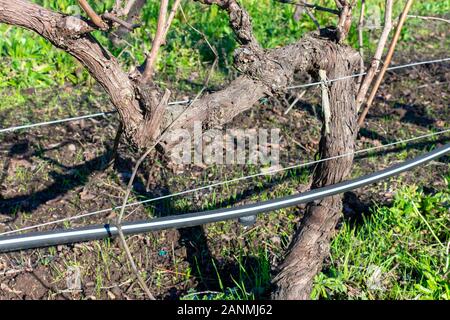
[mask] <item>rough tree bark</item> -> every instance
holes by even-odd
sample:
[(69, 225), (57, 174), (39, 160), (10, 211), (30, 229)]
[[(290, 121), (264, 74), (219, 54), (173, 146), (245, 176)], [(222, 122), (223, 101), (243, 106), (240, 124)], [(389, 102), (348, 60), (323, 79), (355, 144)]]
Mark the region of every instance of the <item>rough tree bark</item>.
[[(342, 207), (341, 196), (337, 195), (320, 200), (310, 204), (291, 243), (284, 261), (280, 267), (280, 271), (273, 281), (274, 289), (272, 297), (276, 299), (310, 299), (311, 291), (314, 277), (320, 270), (324, 259), (329, 252), (329, 242), (340, 216)], [(323, 123), (319, 154), (321, 158), (327, 158), (353, 152), (357, 131), (357, 113), (355, 99), (357, 84), (353, 78), (348, 80), (333, 82), (329, 88), (329, 94), (331, 117), (329, 123)], [(351, 75), (359, 66), (360, 57), (358, 53), (350, 48), (338, 45), (333, 45), (328, 53), (323, 53), (323, 64), (319, 67), (327, 72), (330, 78), (336, 78)], [(317, 188), (340, 182), (348, 176), (352, 167), (353, 155), (320, 163), (314, 172), (312, 188)]]

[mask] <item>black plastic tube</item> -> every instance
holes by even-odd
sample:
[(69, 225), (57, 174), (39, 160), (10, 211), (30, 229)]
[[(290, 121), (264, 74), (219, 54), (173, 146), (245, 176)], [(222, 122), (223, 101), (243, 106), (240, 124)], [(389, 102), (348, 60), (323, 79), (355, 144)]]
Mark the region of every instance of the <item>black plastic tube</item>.
[[(122, 227), (124, 234), (129, 235), (149, 232), (166, 229), (176, 229), (200, 225), (244, 217), (269, 212), (279, 209), (290, 207), (320, 199), (365, 186), (412, 169), (432, 160), (440, 157), (450, 152), (450, 143), (423, 155), (405, 162), (377, 172), (351, 180), (298, 194), (262, 202), (235, 207), (173, 216), (169, 216), (147, 220), (124, 223)], [(73, 229), (61, 229), (45, 232), (35, 232), (11, 236), (0, 237), (0, 252), (6, 252), (66, 244), (89, 241), (118, 236), (116, 226), (105, 224)]]

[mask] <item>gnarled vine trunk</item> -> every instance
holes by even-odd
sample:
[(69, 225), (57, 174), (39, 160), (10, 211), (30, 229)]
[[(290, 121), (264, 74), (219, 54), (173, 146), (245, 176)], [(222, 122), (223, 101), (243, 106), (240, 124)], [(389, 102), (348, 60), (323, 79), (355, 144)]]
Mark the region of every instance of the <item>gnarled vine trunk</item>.
[[(274, 289), (272, 297), (276, 299), (309, 299), (315, 275), (320, 272), (323, 260), (329, 253), (330, 241), (341, 213), (342, 206), (341, 195), (336, 195), (309, 204), (305, 215), (290, 245), (285, 259), (280, 267), (280, 271), (273, 281)], [(321, 158), (326, 158), (354, 152), (357, 129), (357, 113), (355, 100), (356, 90), (356, 83), (354, 79), (343, 80), (330, 83), (329, 90), (330, 111), (331, 115), (328, 124), (324, 116), (319, 154)], [(333, 79), (350, 75), (354, 72), (359, 62), (359, 55), (348, 47), (336, 46), (325, 59), (325, 65), (320, 66), (321, 69), (326, 70), (329, 77)], [(345, 179), (351, 171), (353, 156), (349, 156), (320, 163), (314, 172), (312, 188), (317, 188), (332, 184), (338, 183)]]

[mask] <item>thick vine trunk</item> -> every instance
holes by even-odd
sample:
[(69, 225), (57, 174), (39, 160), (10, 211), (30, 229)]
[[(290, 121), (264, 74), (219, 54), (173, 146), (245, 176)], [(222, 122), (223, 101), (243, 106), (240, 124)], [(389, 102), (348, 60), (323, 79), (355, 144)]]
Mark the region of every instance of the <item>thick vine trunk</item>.
[[(309, 299), (315, 275), (320, 272), (323, 260), (329, 254), (330, 240), (333, 234), (341, 212), (342, 205), (341, 196), (333, 196), (312, 203), (308, 206), (307, 211), (292, 241), (285, 259), (280, 267), (280, 271), (273, 281), (274, 287), (272, 298), (277, 299), (302, 300)], [(329, 86), (329, 96), (331, 117), (328, 124), (325, 116), (322, 131), (322, 136), (320, 144), (320, 158), (325, 158), (353, 152), (357, 131), (357, 113), (355, 100), (356, 84), (352, 78), (347, 80), (334, 82)], [(313, 179), (313, 189), (340, 182), (348, 176), (351, 170), (353, 159), (353, 155), (329, 161), (323, 162), (316, 168)], [(352, 74), (358, 63), (354, 55), (348, 55), (343, 52), (346, 48), (339, 47), (327, 58), (327, 65), (320, 68), (327, 71), (328, 78), (336, 78)]]

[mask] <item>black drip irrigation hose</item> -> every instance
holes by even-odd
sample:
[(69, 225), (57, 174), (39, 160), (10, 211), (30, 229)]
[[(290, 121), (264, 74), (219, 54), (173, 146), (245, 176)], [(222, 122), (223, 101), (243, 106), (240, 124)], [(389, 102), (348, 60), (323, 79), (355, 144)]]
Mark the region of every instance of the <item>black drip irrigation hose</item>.
[[(313, 190), (303, 193), (242, 206), (180, 215), (157, 218), (150, 220), (139, 221), (124, 223), (122, 229), (125, 235), (131, 235), (167, 229), (178, 229), (255, 215), (310, 202), (365, 186), (399, 174), (424, 164), (429, 161), (436, 159), (450, 152), (450, 143), (415, 158), (374, 173), (351, 180)], [(0, 252), (7, 252), (82, 242), (114, 237), (118, 235), (117, 229), (114, 225), (105, 224), (73, 229), (61, 229), (45, 232), (35, 232), (18, 235), (0, 237)]]

